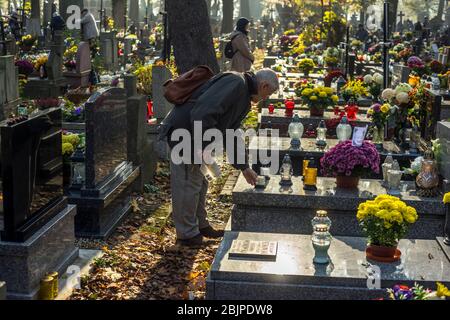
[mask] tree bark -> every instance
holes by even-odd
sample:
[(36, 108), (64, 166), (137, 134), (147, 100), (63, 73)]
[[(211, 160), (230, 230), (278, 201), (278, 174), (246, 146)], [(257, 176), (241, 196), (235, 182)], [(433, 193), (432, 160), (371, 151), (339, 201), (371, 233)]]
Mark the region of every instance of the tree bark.
[(223, 4), (223, 11), (222, 30), (221, 29), (222, 34), (224, 34), (229, 33), (233, 31), (233, 20), (234, 4), (233, 0), (222, 0)]
[(439, 20), (442, 20), (443, 18), (444, 8), (445, 4), (445, 0), (440, 0), (439, 3), (438, 11), (437, 16)]
[(166, 9), (168, 14), (170, 38), (173, 47), (176, 65), (180, 74), (184, 73), (199, 65), (208, 65), (217, 74), (220, 70), (215, 54), (206, 3), (205, 1), (191, 0), (167, 0), (166, 5)]
[(389, 26), (389, 32), (391, 35), (391, 33), (396, 31), (397, 12), (398, 10), (398, 0), (388, 0), (389, 6), (389, 22), (388, 20)]
[(124, 18), (126, 14), (126, 11), (125, 0), (112, 0), (112, 12), (114, 23), (114, 27), (120, 29), (124, 28)]
[(249, 0), (240, 0), (240, 15), (241, 17), (245, 17), (248, 19), (252, 18), (251, 17), (250, 9), (250, 5)]

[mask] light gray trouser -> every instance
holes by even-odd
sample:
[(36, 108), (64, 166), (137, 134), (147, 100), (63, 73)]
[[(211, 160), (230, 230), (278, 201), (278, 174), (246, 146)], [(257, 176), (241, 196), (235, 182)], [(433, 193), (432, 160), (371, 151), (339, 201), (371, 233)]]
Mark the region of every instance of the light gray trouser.
[(200, 234), (199, 229), (210, 226), (207, 220), (206, 204), (206, 196), (208, 188), (208, 182), (200, 169), (201, 165), (189, 164), (175, 164), (171, 161), (170, 167), (171, 173), (172, 210), (172, 215), (176, 230), (178, 239), (190, 239)]

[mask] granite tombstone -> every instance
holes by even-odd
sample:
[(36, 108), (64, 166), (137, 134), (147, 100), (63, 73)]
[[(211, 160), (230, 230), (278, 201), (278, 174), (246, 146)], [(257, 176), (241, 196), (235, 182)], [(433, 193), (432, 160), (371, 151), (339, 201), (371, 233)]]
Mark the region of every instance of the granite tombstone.
[(31, 299), (36, 298), (40, 279), (49, 271), (61, 271), (77, 257), (78, 251), (74, 244), (74, 218), (77, 207), (67, 205), (67, 199), (63, 196), (62, 179), (61, 118), (62, 118), (61, 108), (50, 108), (31, 116), (26, 120), (13, 124), (5, 122), (0, 123), (1, 139), (1, 187), (2, 199), (0, 203), (0, 278), (8, 283), (8, 298)]
[(90, 50), (89, 43), (85, 42), (81, 42), (78, 46), (78, 49), (76, 55), (76, 66), (74, 72), (64, 72), (63, 76), (67, 79), (68, 85), (72, 88), (85, 87), (89, 86), (89, 78), (91, 70), (91, 54)]
[(82, 173), (75, 173), (82, 176), (83, 183), (73, 184), (68, 191), (70, 203), (77, 204), (78, 212), (75, 221), (77, 235), (82, 236), (102, 238), (108, 237), (118, 224), (131, 211), (131, 193), (134, 181), (138, 177), (140, 169), (133, 166), (127, 159), (127, 100), (125, 88), (107, 88), (93, 94), (86, 103), (85, 113), (86, 125), (86, 137), (85, 160)]

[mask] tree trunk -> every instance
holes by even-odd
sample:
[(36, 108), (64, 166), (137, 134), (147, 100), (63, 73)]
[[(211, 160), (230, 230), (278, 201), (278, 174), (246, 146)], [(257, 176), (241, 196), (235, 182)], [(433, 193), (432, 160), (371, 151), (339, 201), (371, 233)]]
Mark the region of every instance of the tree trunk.
[(389, 6), (389, 19), (388, 24), (389, 22), (389, 34), (390, 34), (396, 31), (397, 12), (398, 10), (398, 0), (388, 0)]
[(444, 11), (444, 8), (446, 0), (440, 0), (439, 3), (438, 11), (437, 16), (439, 20), (442, 20)]
[(206, 3), (205, 1), (191, 0), (166, 0), (166, 9), (168, 14), (170, 38), (173, 45), (175, 60), (180, 74), (184, 73), (199, 65), (208, 65), (217, 74), (220, 70), (215, 54)]
[(247, 17), (245, 18), (250, 19), (250, 5), (249, 0), (240, 0), (240, 16), (243, 17)]
[(126, 11), (125, 0), (112, 0), (112, 12), (114, 23), (114, 27), (120, 29), (124, 28), (124, 18), (126, 14)]
[(233, 0), (222, 0), (223, 4), (223, 11), (222, 30), (221, 29), (222, 34), (224, 34), (229, 33), (233, 31), (233, 19), (234, 5)]

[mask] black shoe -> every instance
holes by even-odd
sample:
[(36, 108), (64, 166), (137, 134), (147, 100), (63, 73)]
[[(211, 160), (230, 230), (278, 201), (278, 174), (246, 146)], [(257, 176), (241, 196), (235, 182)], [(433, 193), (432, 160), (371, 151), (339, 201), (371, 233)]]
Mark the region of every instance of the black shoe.
[(207, 244), (203, 241), (203, 236), (202, 234), (198, 234), (198, 235), (192, 238), (188, 239), (177, 239), (176, 244), (178, 245), (192, 248), (201, 247)]
[(210, 226), (200, 229), (200, 233), (205, 237), (210, 238), (214, 238), (214, 239), (218, 238), (222, 238), (224, 235), (224, 231), (223, 229), (219, 229), (217, 230)]

